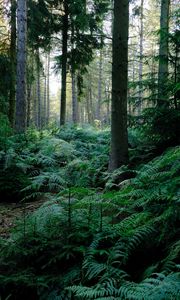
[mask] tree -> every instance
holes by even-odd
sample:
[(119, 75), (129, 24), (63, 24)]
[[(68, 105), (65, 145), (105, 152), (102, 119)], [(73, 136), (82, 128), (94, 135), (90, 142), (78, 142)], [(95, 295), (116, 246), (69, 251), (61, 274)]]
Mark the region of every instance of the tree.
[(128, 162), (128, 146), (127, 123), (127, 85), (128, 63), (128, 39), (129, 17), (129, 1), (125, 0), (119, 1), (120, 0), (115, 0), (114, 3), (113, 43), (113, 53), (112, 76), (112, 102), (111, 125), (111, 150), (109, 166), (109, 170), (112, 171), (117, 168)]
[(10, 55), (11, 73), (9, 97), (9, 120), (12, 127), (13, 128), (14, 127), (15, 115), (15, 101), (16, 91), (15, 87), (16, 79), (16, 0), (11, 0), (11, 10), (10, 23), (11, 31), (10, 36), (11, 34), (10, 43)]
[(98, 120), (101, 120), (101, 110), (102, 94), (102, 75), (103, 59), (103, 54), (102, 49), (100, 49), (99, 62), (99, 67), (98, 74), (99, 72), (98, 77), (99, 77), (98, 80), (98, 98), (97, 109), (96, 114), (97, 114), (96, 116)]
[(159, 107), (166, 106), (168, 106), (167, 97), (167, 88), (166, 88), (168, 77), (168, 43), (169, 23), (169, 14), (170, 0), (161, 0), (161, 8), (160, 29), (160, 39), (159, 56), (159, 60), (158, 81), (158, 103), (157, 103)]
[(50, 112), (50, 88), (49, 90), (50, 82), (50, 50), (47, 55), (47, 72), (46, 77), (47, 75), (47, 93), (46, 91), (47, 97), (47, 111), (46, 120), (46, 124), (49, 124)]
[[(83, 76), (86, 71), (87, 66), (93, 58), (93, 50), (96, 48), (100, 48), (101, 43), (101, 39), (100, 39), (102, 31), (100, 26), (107, 10), (109, 4), (107, 0), (93, 0), (91, 4), (84, 0), (77, 0), (69, 1), (67, 0), (63, 2), (63, 12), (61, 24), (62, 32), (62, 54), (60, 58), (61, 66), (61, 104), (60, 121), (60, 125), (65, 124), (66, 114), (66, 75), (67, 71), (71, 68), (74, 77), (78, 73), (79, 82), (77, 79), (77, 84), (82, 81)], [(71, 37), (70, 43), (74, 45), (69, 51), (68, 47), (69, 37)], [(78, 86), (78, 93), (81, 93), (81, 87)]]
[(138, 103), (139, 101), (138, 109), (138, 113), (140, 116), (142, 108), (143, 93), (142, 89), (143, 89), (142, 83), (143, 77), (143, 38), (144, 34), (143, 29), (144, 31), (143, 24), (143, 18), (144, 4), (144, 0), (141, 0), (140, 13), (140, 47), (140, 53), (139, 70), (139, 98)]
[(17, 3), (17, 80), (16, 101), (16, 107), (15, 128), (17, 133), (22, 133), (25, 131), (26, 125), (26, 48), (27, 26), (27, 5), (26, 0), (18, 0)]
[(61, 73), (61, 99), (60, 118), (60, 125), (64, 125), (65, 124), (66, 114), (66, 90), (67, 72), (67, 56), (68, 38), (68, 26), (69, 28), (68, 19), (69, 11), (67, 1), (65, 0), (63, 10), (64, 8), (64, 14), (62, 18), (62, 61), (61, 68), (62, 66)]

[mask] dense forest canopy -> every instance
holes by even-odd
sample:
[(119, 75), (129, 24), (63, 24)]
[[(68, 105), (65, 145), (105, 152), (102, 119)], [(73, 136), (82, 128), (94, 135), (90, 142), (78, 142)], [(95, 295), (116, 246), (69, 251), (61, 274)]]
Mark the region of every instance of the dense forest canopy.
[(180, 299), (180, 200), (180, 33), (179, 22), (180, 6), (177, 0), (0, 0), (0, 300), (22, 300), (26, 299), (55, 300), (176, 300)]

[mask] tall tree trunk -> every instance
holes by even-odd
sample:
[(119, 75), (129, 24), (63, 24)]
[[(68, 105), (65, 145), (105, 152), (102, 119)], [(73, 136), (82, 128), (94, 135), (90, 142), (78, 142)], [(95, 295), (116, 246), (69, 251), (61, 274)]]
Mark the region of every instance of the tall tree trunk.
[(27, 127), (31, 126), (30, 125), (30, 121), (31, 109), (31, 101), (32, 87), (32, 83), (29, 83), (27, 86)]
[(142, 92), (143, 87), (142, 83), (143, 75), (143, 33), (144, 35), (143, 20), (144, 4), (144, 0), (141, 0), (140, 15), (140, 53), (139, 70), (139, 86), (138, 97), (139, 95), (138, 104), (138, 115), (140, 115), (142, 110), (143, 90)]
[(86, 100), (86, 104), (87, 104), (86, 108), (87, 114), (87, 120), (88, 124), (92, 124), (91, 121), (92, 121), (91, 117), (90, 104), (90, 92), (88, 89), (88, 94)]
[[(34, 73), (34, 51), (32, 51), (29, 56), (29, 62), (28, 62), (27, 63), (29, 67), (28, 66), (27, 81), (27, 127), (31, 126), (30, 125), (31, 115), (31, 109), (33, 109), (32, 102), (33, 96), (33, 83), (34, 77), (33, 79)], [(28, 60), (28, 58), (27, 57), (27, 62)]]
[(127, 123), (127, 98), (128, 58), (128, 39), (129, 17), (129, 0), (114, 0), (114, 12), (113, 35), (113, 53), (112, 76), (112, 106), (111, 129), (111, 150), (109, 166), (109, 170), (112, 171), (119, 167), (128, 162), (128, 146)]
[(110, 101), (111, 103), (110, 98), (110, 90), (109, 86), (107, 86), (105, 91), (106, 99), (106, 111), (107, 109), (105, 123), (106, 125), (110, 125)]
[[(180, 81), (180, 58), (179, 56), (180, 50), (178, 46), (178, 43), (176, 43), (175, 50), (175, 56), (174, 73), (174, 80), (175, 84), (178, 84)], [(180, 94), (180, 91), (178, 90), (177, 90), (174, 95), (174, 105), (175, 109), (176, 109), (180, 108), (178, 106), (178, 101), (180, 97), (179, 98)]]
[(44, 82), (44, 107), (43, 112), (44, 110), (43, 117), (43, 125), (46, 126), (47, 124), (47, 78), (45, 73)]
[(16, 107), (15, 128), (17, 133), (21, 133), (25, 132), (26, 126), (26, 50), (27, 28), (27, 9), (26, 0), (18, 0), (17, 3), (17, 79), (16, 100)]
[(50, 93), (49, 89), (50, 79), (50, 51), (47, 56), (47, 92), (46, 90), (47, 96), (46, 94), (47, 98), (47, 116), (46, 122), (47, 126), (49, 124), (50, 112)]
[(40, 64), (39, 49), (37, 51), (37, 125), (38, 129), (41, 129), (41, 93), (40, 78)]
[(10, 22), (11, 30), (10, 51), (10, 58), (11, 68), (11, 72), (10, 77), (11, 75), (10, 86), (9, 105), (9, 120), (12, 128), (14, 128), (15, 116), (15, 107), (16, 85), (16, 0), (11, 0), (11, 18)]
[(89, 124), (93, 124), (94, 122), (94, 117), (93, 102), (92, 87), (92, 81), (91, 74), (89, 74), (88, 78), (89, 78), (88, 82), (89, 81), (88, 91), (87, 102), (88, 105), (87, 106), (88, 122)]
[(74, 26), (72, 18), (71, 20), (71, 71), (72, 89), (72, 120), (74, 124), (77, 124), (78, 122), (78, 100), (76, 86), (77, 88), (76, 81), (76, 74), (75, 67), (74, 50)]
[(71, 72), (72, 80), (72, 115), (73, 123), (76, 124), (78, 123), (78, 101), (77, 97), (76, 82), (76, 76), (74, 71), (73, 70), (72, 68), (72, 74)]
[(67, 51), (68, 33), (68, 6), (65, 0), (64, 5), (64, 12), (62, 28), (62, 62), (61, 81), (61, 99), (60, 118), (60, 125), (64, 125), (66, 120), (66, 90), (67, 72)]
[(33, 116), (34, 124), (37, 128), (38, 126), (38, 108), (37, 93), (37, 79), (36, 77), (36, 81), (33, 82), (33, 101), (34, 99), (33, 104)]
[(168, 105), (167, 88), (166, 88), (168, 77), (168, 44), (169, 24), (169, 16), (170, 0), (161, 0), (161, 8), (160, 29), (160, 41), (159, 56), (159, 60), (158, 81), (158, 100), (157, 105), (160, 107), (167, 107)]
[(103, 57), (103, 53), (102, 49), (100, 49), (99, 64), (99, 71), (98, 86), (98, 100), (97, 109), (96, 118), (99, 120), (101, 120), (101, 110), (102, 94), (102, 69)]

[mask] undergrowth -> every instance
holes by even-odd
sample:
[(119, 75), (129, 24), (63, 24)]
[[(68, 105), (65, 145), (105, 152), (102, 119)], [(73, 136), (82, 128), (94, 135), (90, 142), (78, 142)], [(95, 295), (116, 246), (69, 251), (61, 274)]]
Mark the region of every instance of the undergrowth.
[[(82, 300), (89, 299), (108, 300), (125, 299), (141, 300), (180, 299), (180, 285), (179, 256), (180, 252), (179, 231), (180, 211), (179, 207), (180, 165), (180, 148), (176, 147), (168, 150), (162, 155), (129, 171), (134, 172), (134, 176), (116, 185), (116, 190), (112, 190), (113, 178), (117, 178), (130, 170), (124, 167), (111, 174), (106, 173), (108, 158), (108, 132), (102, 132), (70, 128), (64, 130), (56, 130), (53, 134), (32, 132), (21, 140), (21, 147), (18, 141), (12, 140), (13, 147), (9, 147), (6, 152), (1, 151), (1, 159), (4, 169), (15, 168), (25, 175), (28, 183), (22, 184), (23, 206), (22, 218), (18, 221), (9, 238), (0, 240), (1, 253), (0, 262), (0, 283), (1, 299), (17, 299), (64, 300), (73, 299)], [(43, 196), (48, 200), (33, 213), (29, 214), (26, 207), (26, 200), (36, 199)], [(107, 182), (105, 191), (99, 188)]]
[(17, 202), (23, 199), (28, 200), (36, 199), (44, 193), (49, 192), (56, 193), (70, 186), (95, 187), (104, 186), (103, 173), (107, 167), (108, 161), (108, 156), (109, 148), (108, 143), (109, 131), (94, 131), (91, 127), (85, 130), (72, 127), (67, 128), (40, 132), (31, 129), (25, 135), (13, 136), (8, 137), (6, 142), (0, 143), (0, 167), (1, 171), (0, 180), (0, 195), (1, 201)]

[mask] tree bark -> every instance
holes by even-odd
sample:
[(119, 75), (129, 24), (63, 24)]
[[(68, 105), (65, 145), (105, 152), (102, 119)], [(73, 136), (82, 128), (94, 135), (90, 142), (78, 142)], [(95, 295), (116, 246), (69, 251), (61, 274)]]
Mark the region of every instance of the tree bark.
[(144, 0), (141, 0), (140, 15), (140, 46), (140, 50), (139, 73), (139, 88), (138, 95), (139, 93), (138, 106), (138, 115), (140, 115), (142, 110), (143, 90), (142, 92), (143, 87), (142, 83), (143, 75), (143, 33), (144, 35), (143, 20), (144, 4)]
[(26, 50), (27, 28), (27, 5), (26, 0), (18, 0), (17, 3), (17, 79), (16, 100), (16, 107), (15, 128), (17, 133), (24, 133), (26, 128)]
[(65, 0), (64, 5), (64, 11), (62, 33), (62, 62), (61, 81), (61, 98), (60, 117), (60, 125), (64, 125), (66, 120), (66, 91), (67, 73), (67, 51), (68, 33), (68, 6)]
[(78, 101), (77, 97), (76, 82), (76, 76), (74, 71), (73, 70), (72, 68), (71, 78), (72, 76), (72, 115), (73, 123), (76, 124), (78, 123)]
[(161, 0), (161, 8), (160, 29), (160, 39), (159, 56), (159, 60), (158, 81), (158, 99), (157, 106), (160, 107), (166, 107), (168, 106), (168, 102), (167, 89), (166, 87), (168, 78), (168, 44), (169, 24), (169, 16), (170, 0)]
[(103, 53), (102, 49), (100, 49), (99, 64), (99, 71), (98, 86), (98, 100), (97, 109), (96, 118), (99, 120), (101, 120), (101, 111), (102, 95), (102, 69), (103, 57)]
[(10, 22), (11, 30), (10, 51), (10, 55), (11, 71), (10, 87), (9, 104), (9, 120), (12, 128), (14, 128), (15, 118), (15, 106), (16, 86), (16, 0), (11, 0), (11, 18)]
[(31, 109), (31, 103), (32, 87), (32, 83), (29, 83), (27, 86), (27, 127), (31, 126), (30, 125)]
[(50, 51), (47, 56), (47, 92), (46, 90), (47, 96), (46, 94), (47, 98), (47, 116), (46, 122), (47, 126), (49, 124), (50, 112), (50, 90), (49, 92), (50, 88), (49, 90), (50, 78)]
[(36, 79), (33, 83), (33, 101), (34, 99), (33, 104), (33, 114), (34, 124), (37, 128), (38, 126), (38, 108), (37, 93), (37, 77)]
[(128, 39), (129, 17), (129, 0), (114, 0), (114, 12), (113, 35), (113, 53), (112, 76), (112, 106), (111, 129), (111, 150), (109, 166), (109, 171), (113, 171), (123, 165), (128, 163), (128, 145), (127, 122), (127, 90), (128, 60)]
[(89, 74), (88, 79), (89, 83), (88, 88), (87, 103), (87, 111), (88, 119), (88, 123), (92, 125), (94, 122), (94, 117), (93, 102), (92, 87), (92, 79), (91, 74)]
[(45, 72), (44, 81), (44, 105), (43, 112), (44, 110), (43, 117), (43, 126), (46, 126), (47, 124), (47, 79), (46, 74)]
[(42, 113), (41, 106), (41, 93), (40, 78), (40, 64), (39, 49), (37, 51), (37, 125), (38, 129), (41, 129), (41, 111)]

